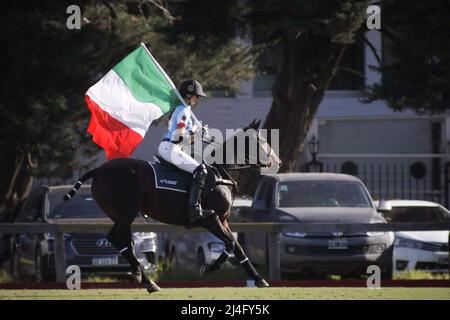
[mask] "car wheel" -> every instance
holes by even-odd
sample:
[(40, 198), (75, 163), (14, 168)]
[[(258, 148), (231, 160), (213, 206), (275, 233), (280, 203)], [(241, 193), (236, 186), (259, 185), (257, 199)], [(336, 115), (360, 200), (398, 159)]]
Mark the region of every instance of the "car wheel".
[(205, 255), (203, 249), (200, 248), (198, 251), (197, 256), (197, 267), (200, 268), (204, 265), (206, 264), (206, 260)]

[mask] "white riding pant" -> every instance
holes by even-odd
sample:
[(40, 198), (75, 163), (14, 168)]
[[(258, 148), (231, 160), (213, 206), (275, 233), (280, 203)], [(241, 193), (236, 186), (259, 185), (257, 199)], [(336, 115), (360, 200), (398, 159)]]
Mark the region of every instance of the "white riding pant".
[(161, 157), (165, 160), (173, 164), (180, 169), (188, 172), (193, 173), (200, 163), (193, 158), (182, 150), (180, 146), (172, 143), (168, 141), (162, 141), (158, 148), (158, 152)]

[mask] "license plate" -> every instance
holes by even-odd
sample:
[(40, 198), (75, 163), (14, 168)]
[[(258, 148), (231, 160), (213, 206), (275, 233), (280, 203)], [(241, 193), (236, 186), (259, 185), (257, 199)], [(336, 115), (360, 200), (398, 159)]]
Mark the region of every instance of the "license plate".
[(117, 256), (115, 257), (105, 257), (93, 258), (92, 263), (94, 265), (104, 266), (105, 265), (117, 265), (118, 263), (118, 258)]
[(339, 250), (348, 249), (348, 244), (346, 240), (330, 240), (328, 243), (328, 248), (332, 250)]

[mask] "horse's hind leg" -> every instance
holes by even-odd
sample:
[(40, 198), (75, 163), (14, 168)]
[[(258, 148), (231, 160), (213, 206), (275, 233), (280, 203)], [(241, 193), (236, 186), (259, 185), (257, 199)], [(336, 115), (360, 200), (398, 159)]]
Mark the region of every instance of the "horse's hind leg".
[(148, 278), (143, 267), (140, 263), (135, 254), (134, 249), (132, 243), (131, 224), (134, 219), (134, 215), (132, 219), (128, 218), (124, 218), (115, 223), (108, 235), (108, 239), (129, 263), (136, 278), (138, 282), (146, 285), (147, 291), (150, 293), (160, 290), (159, 286)]

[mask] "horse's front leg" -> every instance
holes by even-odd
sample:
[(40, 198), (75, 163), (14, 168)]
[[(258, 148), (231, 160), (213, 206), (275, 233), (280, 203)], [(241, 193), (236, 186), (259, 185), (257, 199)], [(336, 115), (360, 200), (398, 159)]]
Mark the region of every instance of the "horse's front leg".
[(221, 254), (218, 259), (214, 261), (211, 265), (206, 263), (201, 266), (200, 270), (200, 274), (202, 277), (206, 274), (215, 270), (217, 270), (221, 268), (227, 261), (230, 256), (230, 251), (232, 251), (231, 248), (226, 248), (226, 246), (224, 250)]
[(259, 274), (254, 267), (242, 248), (240, 244), (236, 241), (236, 243), (234, 249), (234, 253), (236, 257), (248, 275), (249, 276), (255, 281), (255, 286), (260, 288), (265, 287), (269, 287), (269, 285)]
[(213, 271), (221, 268), (227, 261), (234, 249), (235, 244), (235, 240), (232, 234), (228, 232), (226, 228), (222, 224), (217, 216), (211, 216), (202, 221), (201, 226), (209, 231), (218, 238), (224, 243), (224, 250), (221, 254), (218, 259), (211, 264), (203, 264), (200, 269), (200, 274), (202, 277), (206, 274)]
[[(251, 277), (255, 282), (255, 286), (259, 288), (265, 287), (269, 287), (269, 284), (261, 277), (248, 258), (241, 246), (237, 240), (235, 240), (234, 245), (234, 252), (235, 256), (239, 261), (242, 266), (250, 278)], [(232, 233), (226, 220), (223, 223), (224, 228), (229, 232), (234, 240), (234, 236)]]
[(226, 263), (232, 251), (249, 276), (254, 280), (257, 287), (268, 287), (269, 285), (258, 273), (235, 238), (226, 221), (221, 222), (217, 216), (206, 222), (203, 226), (225, 243), (225, 249), (216, 261), (211, 265), (206, 264), (201, 267), (200, 271), (200, 275), (203, 276), (207, 273), (221, 268)]

